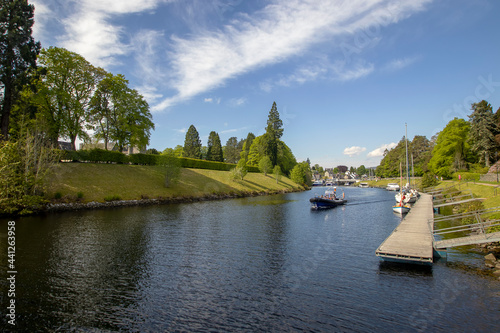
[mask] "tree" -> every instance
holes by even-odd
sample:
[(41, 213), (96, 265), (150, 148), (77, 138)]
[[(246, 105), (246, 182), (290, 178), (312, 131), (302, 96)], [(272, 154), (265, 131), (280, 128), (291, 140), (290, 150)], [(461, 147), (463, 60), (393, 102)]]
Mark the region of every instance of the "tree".
[(259, 170), (266, 176), (273, 168), (270, 158), (268, 156), (264, 156), (259, 162)]
[(432, 157), (428, 164), (428, 168), (433, 174), (447, 178), (451, 177), (452, 172), (466, 168), (467, 164), (472, 159), (470, 147), (467, 139), (470, 128), (470, 123), (462, 119), (453, 118), (439, 134), (436, 141), (436, 144), (432, 152)]
[(246, 175), (248, 172), (248, 170), (245, 162), (244, 159), (240, 159), (238, 162), (236, 167), (231, 170), (232, 176), (233, 174), (233, 179), (238, 179), (243, 180)]
[(356, 169), (356, 174), (357, 172), (358, 176), (362, 176), (366, 174), (367, 172), (366, 166), (362, 165)]
[(483, 100), (481, 102), (472, 104), (471, 110), (473, 111), (469, 118), (470, 123), (469, 140), (471, 144), (471, 150), (477, 154), (478, 154), (480, 163), (485, 163), (486, 166), (490, 167), (490, 159), (493, 158), (498, 146), (495, 140), (495, 136), (498, 132), (498, 128), (495, 119), (495, 115), (493, 114), (491, 105), (487, 101)]
[(281, 169), (279, 165), (276, 165), (273, 170), (273, 173), (275, 177), (276, 181), (277, 185), (278, 184), (282, 177)]
[(251, 147), (255, 138), (256, 138), (254, 134), (250, 132), (251, 133), (248, 133), (247, 137), (244, 141), (242, 147), (241, 153), (240, 154), (240, 158), (245, 160), (246, 163), (248, 161), (248, 157), (250, 150)]
[(209, 135), (207, 147), (207, 157), (206, 159), (210, 161), (215, 161), (222, 162), (224, 161), (223, 157), (223, 153), (220, 139), (219, 135), (215, 131), (211, 131)]
[(186, 157), (198, 159), (201, 159), (201, 141), (199, 137), (199, 134), (194, 125), (191, 125), (188, 130), (185, 137), (185, 141), (183, 151), (183, 156)]
[(274, 102), (268, 116), (266, 132), (263, 137), (266, 147), (266, 153), (270, 158), (273, 166), (277, 164), (278, 154), (278, 142), (283, 134), (283, 124), (281, 120), (277, 109), (276, 102)]
[(36, 68), (36, 59), (41, 47), (39, 42), (35, 42), (32, 36), (32, 28), (34, 21), (34, 6), (26, 0), (1, 0), (0, 15), (0, 87), (1, 95), (0, 138), (8, 139), (11, 112), (13, 105), (17, 98), (18, 94), (26, 80), (28, 70)]
[(312, 184), (310, 167), (306, 160), (304, 161), (295, 165), (290, 174), (290, 176), (291, 180), (298, 184), (307, 186), (311, 186)]
[(37, 101), (50, 127), (51, 140), (56, 143), (59, 137), (69, 137), (73, 150), (76, 150), (75, 141), (77, 137), (88, 139), (88, 135), (84, 128), (89, 119), (88, 107), (97, 83), (104, 75), (104, 70), (94, 67), (80, 55), (62, 48), (51, 47), (42, 50), (39, 59), (41, 79), (38, 89)]
[(165, 170), (164, 187), (168, 188), (177, 181), (180, 175), (181, 170), (180, 161), (173, 153), (162, 153), (158, 160), (158, 165), (163, 166)]
[(56, 151), (49, 146), (42, 133), (35, 128), (29, 129), (23, 127), (21, 132), (17, 141), (4, 141), (0, 142), (0, 214), (10, 214), (14, 213), (25, 214), (31, 213), (35, 207), (44, 203), (43, 194), (46, 183), (46, 178), (49, 172), (54, 166), (58, 159)]
[(121, 74), (115, 75), (108, 73), (98, 84), (90, 103), (90, 111), (89, 120), (94, 124), (95, 136), (99, 139), (104, 139), (106, 149), (110, 140), (116, 142), (120, 151), (127, 145), (144, 148), (149, 142), (150, 132), (154, 127), (148, 104), (138, 92), (128, 87), (128, 80)]
[(238, 148), (238, 141), (236, 137), (230, 137), (226, 143), (224, 154), (225, 162), (228, 163), (237, 163), (240, 158), (240, 155), (241, 149)]

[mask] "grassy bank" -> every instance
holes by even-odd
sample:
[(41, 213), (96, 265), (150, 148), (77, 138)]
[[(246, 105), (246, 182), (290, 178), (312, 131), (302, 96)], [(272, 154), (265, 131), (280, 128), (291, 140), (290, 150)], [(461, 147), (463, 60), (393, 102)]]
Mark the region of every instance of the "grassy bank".
[(74, 163), (60, 163), (53, 173), (47, 194), (48, 199), (55, 199), (68, 202), (76, 201), (87, 202), (95, 201), (100, 202), (113, 199), (129, 200), (144, 199), (191, 197), (202, 197), (212, 195), (230, 194), (271, 193), (282, 191), (292, 191), (302, 189), (289, 179), (284, 177), (277, 183), (271, 175), (265, 176), (259, 173), (248, 173), (244, 179), (236, 181), (232, 179), (230, 172), (199, 169), (182, 169), (178, 182), (169, 188), (164, 188), (164, 168), (160, 166), (149, 166), (114, 164)]

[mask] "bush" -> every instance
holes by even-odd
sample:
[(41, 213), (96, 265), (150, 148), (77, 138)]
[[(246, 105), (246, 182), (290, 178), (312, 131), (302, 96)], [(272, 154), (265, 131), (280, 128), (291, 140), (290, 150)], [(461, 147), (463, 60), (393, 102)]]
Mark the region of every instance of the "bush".
[(120, 164), (128, 162), (128, 158), (127, 155), (117, 151), (110, 151), (97, 148), (89, 151), (88, 158), (89, 161), (95, 162), (116, 163), (120, 163)]
[(145, 165), (155, 165), (158, 163), (158, 159), (159, 155), (149, 154), (143, 154), (137, 153), (139, 154), (133, 154), (129, 155), (129, 160), (132, 164)]
[(109, 195), (111, 196), (107, 196), (103, 199), (108, 202), (114, 201), (118, 201), (121, 200), (121, 197), (118, 195)]

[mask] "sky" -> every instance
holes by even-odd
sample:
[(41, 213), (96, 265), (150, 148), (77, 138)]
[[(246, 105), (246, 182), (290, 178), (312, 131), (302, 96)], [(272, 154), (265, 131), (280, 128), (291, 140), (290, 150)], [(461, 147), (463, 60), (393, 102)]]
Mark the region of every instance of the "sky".
[(149, 104), (155, 126), (150, 138), (150, 147), (160, 151), (184, 144), (185, 134), (190, 125), (195, 125), (205, 146), (211, 131), (218, 132), (223, 146), (230, 137), (245, 138), (250, 131), (257, 136), (264, 134), (269, 111), (275, 101), (284, 127), (283, 140), (290, 148), (298, 161), (308, 160), (325, 168), (339, 165), (375, 167), (379, 164), (384, 150), (393, 148), (405, 135), (405, 123), (410, 141), (416, 135), (423, 135), (430, 139), (455, 117), (468, 119), (471, 104), (485, 99), (492, 105), (494, 113), (500, 106), (500, 2), (496, 0), (302, 0), (30, 0), (35, 6), (34, 37), (46, 48), (51, 46), (62, 47), (81, 55), (94, 65), (99, 66), (114, 74), (123, 74), (129, 81), (129, 86), (139, 91)]

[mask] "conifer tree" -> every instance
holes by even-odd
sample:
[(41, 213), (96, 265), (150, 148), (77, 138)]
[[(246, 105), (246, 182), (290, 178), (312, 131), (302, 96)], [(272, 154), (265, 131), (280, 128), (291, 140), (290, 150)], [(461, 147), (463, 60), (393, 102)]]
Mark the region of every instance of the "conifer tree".
[(278, 160), (278, 142), (283, 134), (283, 124), (281, 120), (277, 109), (276, 102), (273, 102), (272, 108), (269, 113), (266, 130), (266, 134), (264, 136), (264, 140), (266, 143), (266, 154), (270, 157), (272, 165), (275, 166)]
[(224, 153), (224, 158), (226, 163), (236, 163), (239, 161), (240, 153), (241, 149), (238, 148), (238, 141), (236, 137), (230, 137), (226, 143), (226, 145)]
[(489, 166), (490, 160), (493, 156), (497, 148), (497, 144), (495, 140), (495, 136), (498, 131), (491, 105), (487, 101), (483, 100), (481, 102), (472, 104), (473, 113), (469, 115), (470, 123), (469, 139), (471, 144), (471, 150), (477, 154), (480, 162), (484, 162), (486, 166)]
[(32, 28), (34, 21), (34, 5), (28, 4), (28, 0), (1, 0), (0, 15), (0, 84), (3, 89), (3, 93), (1, 97), (0, 115), (0, 124), (1, 130), (0, 135), (4, 140), (8, 138), (10, 118), (12, 107), (22, 86), (25, 82), (28, 69), (36, 67), (36, 59), (41, 47), (39, 42), (35, 42), (32, 36)]
[(219, 135), (215, 131), (211, 131), (209, 135), (207, 147), (207, 160), (212, 161), (224, 162), (223, 161), (223, 155), (221, 143)]
[(183, 156), (186, 157), (192, 158), (201, 159), (201, 141), (199, 137), (199, 134), (194, 125), (191, 125), (188, 130), (185, 137), (185, 140), (183, 152)]

